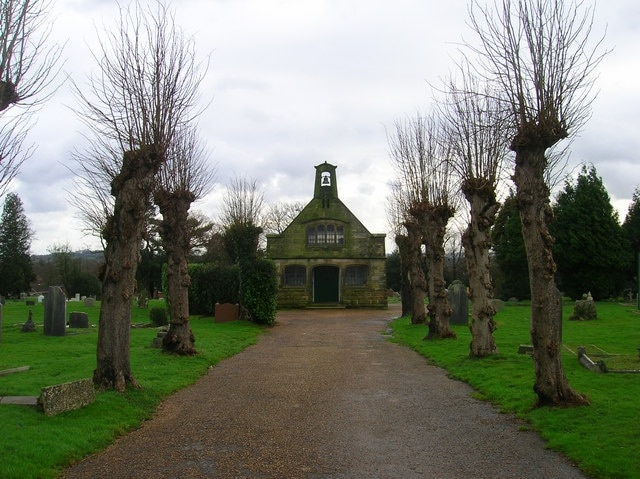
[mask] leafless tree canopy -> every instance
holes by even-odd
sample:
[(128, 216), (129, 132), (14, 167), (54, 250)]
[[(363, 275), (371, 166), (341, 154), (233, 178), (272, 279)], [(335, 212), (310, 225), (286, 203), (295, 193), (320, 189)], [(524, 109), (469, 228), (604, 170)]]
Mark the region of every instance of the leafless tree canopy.
[(442, 125), (435, 115), (424, 116), (417, 114), (415, 118), (408, 118), (394, 123), (394, 133), (388, 136), (388, 141), (391, 159), (396, 171), (397, 185), (402, 191), (397, 190), (396, 198), (408, 205), (424, 202), (433, 205), (450, 204), (452, 197), (453, 178), (450, 160), (451, 153), (450, 146), (444, 139)]
[[(85, 231), (100, 236), (106, 220), (112, 213), (111, 182), (121, 170), (123, 153), (151, 145), (167, 159), (171, 148), (176, 148), (190, 136), (180, 139), (184, 130), (202, 111), (197, 108), (199, 86), (206, 72), (206, 65), (196, 62), (194, 42), (183, 35), (167, 8), (161, 2), (157, 2), (155, 8), (143, 9), (137, 1), (128, 8), (121, 10), (117, 29), (105, 28), (99, 39), (99, 48), (92, 53), (99, 70), (88, 77), (86, 88), (74, 82), (74, 89), (81, 106), (76, 112), (89, 128), (87, 151), (74, 152), (78, 184), (72, 203), (77, 207)], [(182, 180), (186, 180), (185, 175), (193, 173), (182, 171)]]
[(205, 146), (199, 137), (194, 124), (189, 126), (181, 128), (174, 137), (174, 141), (169, 146), (166, 160), (158, 174), (156, 190), (163, 190), (169, 192), (189, 192), (193, 197), (193, 201), (200, 199), (208, 193), (212, 188), (216, 172), (210, 161), (208, 153)]
[(263, 219), (263, 226), (265, 233), (272, 233), (279, 234), (283, 232), (285, 228), (289, 225), (302, 210), (305, 205), (299, 201), (293, 202), (277, 202), (269, 205)]
[(257, 180), (239, 177), (235, 177), (227, 187), (221, 210), (220, 222), (225, 227), (233, 225), (247, 225), (260, 226), (264, 203), (264, 195), (258, 185)]
[(521, 142), (531, 142), (532, 138), (527, 138), (533, 128), (540, 133), (544, 132), (545, 137), (533, 139), (548, 148), (560, 140), (576, 133), (590, 116), (589, 106), (594, 96), (592, 88), (596, 69), (605, 54), (601, 49), (602, 37), (594, 42), (592, 32), (594, 11), (581, 0), (540, 0), (533, 2), (526, 0), (497, 0), (488, 5), (477, 0), (472, 0), (469, 12), (470, 23), (479, 40), (479, 47), (473, 47), (473, 42), (466, 44), (479, 57), (470, 60), (479, 75), (488, 81), (497, 83), (497, 89), (503, 94), (518, 134), (513, 140), (511, 147), (516, 150)]
[(2, 196), (9, 182), (14, 178), (23, 162), (31, 155), (32, 147), (22, 148), (26, 133), (31, 125), (30, 114), (33, 109), (49, 98), (55, 90), (52, 86), (58, 73), (62, 47), (48, 44), (52, 25), (48, 18), (49, 2), (44, 0), (0, 0), (0, 196)]

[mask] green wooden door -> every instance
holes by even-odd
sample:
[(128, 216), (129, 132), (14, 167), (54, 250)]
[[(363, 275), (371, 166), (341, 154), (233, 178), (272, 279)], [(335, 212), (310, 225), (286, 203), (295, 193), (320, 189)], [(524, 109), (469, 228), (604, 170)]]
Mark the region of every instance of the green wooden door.
[(313, 271), (314, 303), (335, 303), (339, 302), (339, 268), (335, 266), (316, 266)]

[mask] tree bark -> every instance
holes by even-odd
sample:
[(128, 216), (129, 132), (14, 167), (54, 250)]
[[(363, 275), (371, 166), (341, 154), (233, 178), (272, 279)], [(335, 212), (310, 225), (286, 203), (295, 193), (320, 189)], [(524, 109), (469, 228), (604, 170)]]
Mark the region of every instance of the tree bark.
[(429, 281), (429, 297), (428, 314), (430, 318), (428, 326), (428, 333), (425, 339), (446, 338), (456, 338), (456, 334), (450, 327), (449, 319), (453, 311), (449, 303), (444, 276), (444, 264), (445, 260), (444, 239), (447, 222), (454, 212), (446, 206), (429, 206), (426, 214), (429, 220), (424, 224), (429, 226), (424, 229), (428, 261)]
[(194, 344), (195, 340), (189, 321), (189, 309), (188, 290), (190, 283), (187, 260), (190, 243), (187, 233), (188, 229), (187, 221), (189, 208), (194, 199), (194, 195), (187, 191), (168, 192), (159, 190), (154, 197), (163, 217), (160, 228), (160, 233), (167, 258), (167, 290), (170, 321), (169, 331), (164, 337), (162, 346), (163, 351), (183, 355), (192, 355), (197, 354)]
[(412, 315), (413, 308), (411, 287), (409, 279), (409, 258), (410, 252), (408, 248), (407, 239), (406, 235), (396, 235), (395, 240), (398, 250), (400, 258), (400, 270), (401, 282), (400, 287), (401, 309), (401, 315), (404, 316)]
[[(493, 303), (494, 294), (490, 268), (489, 252), (491, 245), (490, 230), (495, 221), (498, 205), (493, 191), (483, 191), (481, 184), (475, 185), (468, 181), (462, 188), (470, 207), (470, 222), (462, 237), (469, 280), (469, 298), (472, 304), (472, 319), (469, 327), (472, 334), (472, 340), (470, 344), (470, 357), (484, 357), (498, 352), (493, 334), (496, 328), (494, 317), (496, 313)], [(488, 184), (485, 180), (482, 184)]]
[(549, 190), (544, 179), (544, 172), (547, 165), (545, 154), (545, 144), (540, 145), (529, 143), (525, 146), (515, 147), (516, 155), (516, 162), (513, 179), (517, 187), (517, 201), (522, 223), (523, 235), (529, 268), (531, 295), (531, 337), (534, 351), (533, 356), (535, 364), (535, 378), (534, 390), (538, 397), (538, 406), (564, 406), (589, 404), (588, 399), (571, 388), (565, 374), (561, 357), (561, 329), (560, 298), (555, 285), (554, 276), (556, 268), (552, 253), (553, 239), (549, 232), (548, 227), (553, 215), (549, 202)]
[(99, 322), (97, 353), (97, 364), (93, 377), (94, 382), (98, 387), (124, 392), (127, 385), (140, 387), (131, 371), (129, 357), (131, 311), (132, 301), (136, 288), (135, 274), (140, 257), (140, 248), (145, 222), (145, 213), (149, 204), (150, 192), (154, 177), (163, 159), (151, 146), (140, 150), (125, 152), (121, 170), (111, 183), (111, 192), (115, 199), (113, 214), (107, 221), (103, 233), (106, 242), (105, 255), (105, 263), (102, 273), (103, 290)]
[(407, 236), (402, 237), (406, 244), (407, 269), (411, 292), (411, 324), (424, 324), (426, 321), (426, 310), (424, 300), (426, 293), (426, 282), (422, 266), (421, 249), (421, 243), (422, 239), (421, 230), (415, 223), (410, 222), (406, 222)]

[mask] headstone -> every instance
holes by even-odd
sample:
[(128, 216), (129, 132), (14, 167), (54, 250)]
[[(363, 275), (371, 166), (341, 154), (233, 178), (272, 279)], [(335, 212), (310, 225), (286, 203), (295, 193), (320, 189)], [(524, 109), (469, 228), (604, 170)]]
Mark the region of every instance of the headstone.
[(74, 312), (69, 312), (69, 327), (74, 328), (88, 328), (89, 326), (88, 314), (85, 312)]
[(39, 295), (37, 299), (38, 301), (38, 303), (43, 303), (44, 299), (44, 295)]
[(238, 320), (239, 316), (239, 304), (223, 303), (216, 303), (215, 305), (214, 318), (214, 322), (219, 323)]
[(29, 310), (28, 319), (23, 325), (21, 329), (22, 332), (34, 332), (35, 330), (35, 324), (32, 317), (32, 310)]
[(95, 305), (95, 298), (90, 297), (86, 297), (84, 300), (84, 303), (85, 307), (94, 307)]
[(66, 331), (66, 298), (62, 289), (58, 286), (50, 286), (44, 302), (44, 334), (48, 336), (64, 336)]
[(468, 303), (468, 296), (466, 291), (466, 287), (460, 280), (454, 280), (451, 284), (448, 289), (450, 307), (452, 308), (453, 312), (450, 318), (450, 323), (453, 324), (468, 325), (468, 319), (469, 310)]
[(38, 403), (43, 409), (45, 415), (52, 416), (65, 411), (77, 409), (92, 403), (95, 399), (95, 393), (92, 379), (84, 379), (80, 380), (42, 388), (40, 397), (38, 399)]

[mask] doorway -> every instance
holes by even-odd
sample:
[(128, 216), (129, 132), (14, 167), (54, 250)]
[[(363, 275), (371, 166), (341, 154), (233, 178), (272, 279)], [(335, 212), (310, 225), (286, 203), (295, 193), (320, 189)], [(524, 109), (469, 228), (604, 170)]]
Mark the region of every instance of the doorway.
[(336, 266), (318, 266), (313, 269), (313, 303), (339, 303), (339, 268)]

